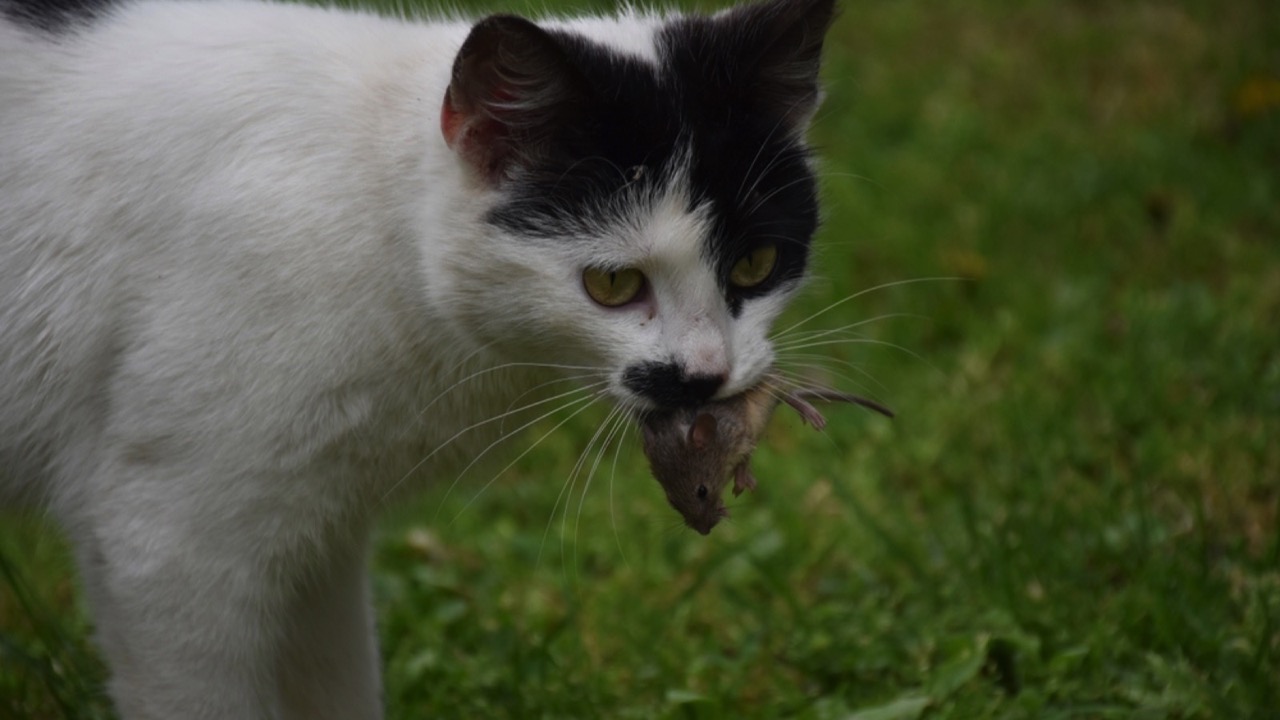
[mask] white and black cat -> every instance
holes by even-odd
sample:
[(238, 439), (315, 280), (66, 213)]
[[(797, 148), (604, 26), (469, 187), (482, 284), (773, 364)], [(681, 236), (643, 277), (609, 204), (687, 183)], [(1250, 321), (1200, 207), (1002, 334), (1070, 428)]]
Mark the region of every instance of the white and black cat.
[(0, 0), (0, 497), (5, 505), (49, 511), (70, 535), (111, 675), (110, 691), (123, 718), (380, 718), (378, 663), (365, 572), (370, 524), (390, 493), (455, 474), (499, 435), (493, 419), (523, 393), (556, 375), (583, 375), (586, 389), (636, 411), (729, 397), (756, 384), (773, 360), (767, 329), (802, 281), (817, 217), (815, 182), (803, 132), (819, 100), (818, 67), (833, 0), (774, 0), (705, 16), (636, 13), (534, 22), (510, 16), (418, 23), (335, 9), (229, 0)]

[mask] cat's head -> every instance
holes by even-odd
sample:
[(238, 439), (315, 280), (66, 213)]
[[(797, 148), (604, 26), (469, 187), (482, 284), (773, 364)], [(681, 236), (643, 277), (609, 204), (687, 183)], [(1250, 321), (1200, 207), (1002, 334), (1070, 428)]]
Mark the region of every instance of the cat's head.
[(818, 222), (815, 176), (803, 133), (820, 100), (818, 73), (823, 38), (833, 16), (833, 0), (775, 0), (706, 16), (636, 17), (542, 25), (505, 15), (477, 22), (457, 56), (440, 118), (444, 137), (485, 199), (484, 232), (447, 259), (457, 279), (452, 305), (471, 331), (515, 361), (556, 363), (603, 383), (618, 400), (642, 408), (690, 405), (735, 394), (757, 383), (774, 359), (768, 329), (805, 277), (811, 239)]

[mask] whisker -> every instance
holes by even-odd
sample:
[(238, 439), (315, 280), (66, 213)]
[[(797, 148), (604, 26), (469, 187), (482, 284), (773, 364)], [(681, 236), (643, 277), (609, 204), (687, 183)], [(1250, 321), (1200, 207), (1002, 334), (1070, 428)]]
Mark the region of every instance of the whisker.
[[(746, 186), (747, 180), (751, 178), (755, 165), (759, 160), (773, 134), (782, 124), (781, 120), (774, 127), (766, 138), (765, 142), (759, 144), (756, 152), (743, 177), (735, 194), (735, 201), (739, 202), (748, 195), (750, 191), (743, 193)], [(759, 181), (758, 176), (752, 185), (752, 190)]]
[(748, 215), (753, 214), (762, 207), (775, 196), (789, 188), (798, 184), (809, 182), (810, 177), (801, 177), (773, 188), (769, 193), (764, 195), (757, 199), (750, 209), (745, 213)]
[[(794, 155), (801, 152), (797, 147), (791, 146), (784, 146), (776, 153), (772, 157), (769, 162), (758, 174), (752, 184), (745, 194), (738, 197), (739, 202), (750, 198), (751, 194), (757, 190), (762, 182), (767, 178), (770, 171), (783, 159), (789, 155)], [(761, 201), (756, 201), (747, 212), (748, 215), (755, 213), (763, 204)], [(794, 184), (794, 181), (787, 184), (789, 185)], [(776, 193), (770, 193), (770, 197)]]
[(802, 340), (811, 340), (838, 333), (844, 332), (880, 321), (904, 317), (910, 317), (918, 319), (928, 319), (921, 315), (909, 313), (887, 313), (835, 328), (821, 330), (799, 331), (793, 330), (788, 333), (775, 334), (771, 340), (777, 348), (787, 348), (791, 342)]
[[(802, 386), (796, 386), (796, 379), (788, 377), (791, 372), (775, 366), (774, 370), (780, 376), (784, 376), (792, 386), (798, 387), (798, 391), (807, 395), (812, 394), (817, 398), (852, 403), (874, 411), (889, 418), (895, 417), (895, 413), (884, 404), (872, 398), (850, 393), (834, 388), (828, 384), (824, 383), (815, 387), (810, 384)], [(860, 386), (857, 382), (840, 373), (833, 373), (853, 385)], [(872, 377), (867, 375), (870, 380), (883, 388), (884, 386)], [(801, 414), (808, 417), (807, 413), (802, 410)], [(788, 400), (788, 404), (795, 404)], [(816, 425), (819, 423), (810, 423)]]
[(803, 248), (813, 248), (812, 244), (807, 240), (781, 234), (762, 232), (763, 228), (779, 223), (772, 223), (762, 222), (753, 227), (750, 234), (743, 232), (735, 235), (734, 242), (739, 244), (767, 239), (777, 241), (778, 246), (791, 245)]
[(856, 173), (835, 171), (820, 171), (814, 176), (817, 180), (821, 181), (833, 178), (847, 178), (865, 182), (877, 187), (881, 186), (868, 176)]
[[(473, 503), (503, 474), (534, 449), (543, 441), (564, 425), (590, 407), (603, 393), (585, 399), (587, 403), (570, 414), (541, 436), (532, 444), (518, 455), (483, 485), (477, 493), (463, 506), (449, 523), (451, 526)], [(468, 468), (475, 463), (475, 459)]]
[[(589, 373), (587, 374), (565, 376), (543, 382), (517, 395), (506, 408), (503, 417), (510, 414), (513, 408), (519, 400), (527, 396), (536, 392), (546, 386), (566, 382), (573, 382), (596, 377), (600, 377), (605, 373)], [(514, 412), (519, 412), (535, 405), (531, 404), (523, 407)], [(499, 433), (505, 429), (505, 421), (499, 425)], [(588, 384), (586, 387), (597, 387), (601, 382)]]
[[(620, 407), (615, 407), (610, 411), (578, 458), (557, 495), (546, 526), (543, 535), (535, 562), (535, 567), (540, 566), (542, 554), (557, 512), (563, 498), (565, 503), (565, 514), (567, 518), (568, 507), (571, 500), (572, 487), (576, 482), (576, 478), (581, 469), (586, 457), (606, 423), (620, 411)], [(563, 564), (563, 554), (564, 530), (562, 525), (561, 538), (561, 555)], [(567, 497), (566, 492), (570, 493)]]
[[(780, 117), (763, 141), (758, 146), (757, 151), (746, 171), (735, 195), (735, 200), (740, 201), (751, 193), (776, 162), (778, 156), (790, 148), (785, 146), (779, 150), (757, 177), (748, 191), (744, 195), (743, 188), (747, 179), (751, 177), (753, 170), (761, 155), (776, 133), (786, 125), (785, 115)], [(789, 111), (796, 106), (794, 102)]]
[(911, 359), (918, 360), (939, 376), (945, 378), (947, 374), (922, 355), (908, 347), (899, 345), (895, 342), (891, 342), (864, 337), (855, 337), (842, 340), (826, 340), (792, 347), (791, 351), (809, 350), (809, 348), (833, 345), (873, 345), (891, 348), (911, 357)]
[[(389, 487), (382, 495), (381, 502), (385, 503), (392, 493), (434, 456), (453, 442), (466, 433), (493, 422), (500, 421), (509, 416), (520, 413), (535, 407), (578, 393), (586, 392), (595, 387), (607, 384), (607, 380), (575, 388), (570, 390), (482, 420), (460, 430), (442, 442), (418, 461), (398, 480)], [(532, 423), (558, 411), (557, 409), (532, 421)], [(503, 435), (495, 443), (500, 442), (511, 435)], [(529, 425), (525, 425), (513, 432), (518, 432)], [(492, 445), (481, 453), (488, 451)], [(447, 499), (448, 494), (442, 500)]]
[[(871, 382), (876, 384), (882, 391), (888, 392), (888, 388), (862, 367), (849, 361), (839, 358), (813, 354), (798, 353), (778, 357), (774, 367), (783, 368), (783, 366), (809, 369), (828, 374), (833, 374), (837, 377), (846, 381), (861, 389), (862, 384), (837, 371), (833, 370), (817, 361), (833, 363), (843, 365), (861, 375)], [(811, 360), (816, 362), (802, 362), (805, 360)]]
[(882, 346), (898, 350), (925, 364), (940, 375), (946, 376), (936, 366), (918, 353), (898, 344), (886, 341), (860, 337), (818, 341), (798, 345), (790, 350), (796, 351), (825, 346), (847, 344), (861, 344)]
[[(797, 378), (790, 377), (788, 371), (775, 365), (767, 380), (779, 382), (789, 386), (790, 390), (771, 383), (764, 388), (781, 403), (785, 403), (794, 406), (792, 393), (800, 391), (824, 390), (828, 389), (825, 385), (815, 389), (811, 383), (800, 383)], [(871, 408), (883, 413), (887, 412), (883, 405), (873, 400), (868, 400), (856, 395), (852, 395), (856, 404)], [(814, 430), (826, 436), (827, 432), (821, 423), (812, 421), (804, 412), (799, 412), (804, 421), (812, 426)], [(837, 372), (838, 376), (856, 386), (860, 385)]]
[(611, 526), (617, 547), (625, 565), (630, 569), (631, 566), (622, 545), (617, 526), (614, 501), (614, 488), (618, 461), (622, 448), (626, 441), (628, 433), (636, 427), (624, 417), (622, 423), (623, 431), (618, 443), (615, 447), (613, 460), (610, 473), (609, 490), (609, 506)]
[[(563, 370), (583, 370), (603, 372), (601, 368), (596, 367), (528, 362), (508, 362), (478, 370), (455, 382), (441, 392), (418, 411), (419, 419), (429, 409), (451, 392), (463, 384), (481, 376), (494, 372), (506, 369), (519, 368), (537, 368)], [(481, 348), (470, 354), (467, 359), (471, 358), (483, 348)]]
[(787, 389), (777, 384), (778, 381), (786, 382), (795, 388), (799, 388), (802, 386), (781, 375), (770, 372), (761, 379), (759, 386), (773, 398), (781, 402), (785, 400), (787, 393)]
[[(519, 427), (499, 437), (479, 452), (458, 474), (450, 485), (437, 508), (437, 514), (463, 476), (492, 449), (503, 442), (544, 419), (576, 405), (585, 404), (568, 417), (572, 418), (592, 403), (602, 393), (598, 392), (584, 397), (571, 400), (523, 424)], [(567, 395), (582, 392), (586, 392), (589, 388), (579, 388), (564, 394)], [(445, 446), (447, 442), (431, 452), (433, 454)], [(491, 418), (482, 422), (490, 422), (497, 418)]]
[[(565, 543), (568, 513), (568, 509), (571, 502), (573, 489), (585, 465), (586, 458), (590, 456), (592, 449), (612, 420), (620, 411), (620, 407), (614, 406), (597, 428), (584, 448), (570, 471), (568, 479), (557, 498), (557, 502), (552, 511), (552, 520), (560, 498), (564, 494), (564, 490), (568, 489), (568, 494), (565, 498), (565, 508), (562, 518), (560, 543), (562, 568), (564, 567)], [(576, 532), (573, 540), (576, 543)], [(576, 545), (575, 546), (575, 564), (576, 560)]]
[(792, 330), (809, 322), (846, 303), (870, 293), (901, 286), (929, 282), (952, 281), (962, 281), (966, 278), (956, 277), (940, 276), (934, 277), (917, 278), (884, 283), (868, 288), (835, 301), (818, 311), (777, 333), (778, 337), (784, 335)]
[(689, 529), (682, 519), (676, 518), (676, 519), (667, 521), (664, 525), (665, 532), (668, 538), (674, 537), (678, 534), (682, 534), (688, 531)]
[(610, 416), (606, 418), (605, 425), (611, 426), (602, 443), (595, 460), (588, 472), (580, 498), (576, 515), (573, 534), (574, 540), (574, 567), (580, 567), (577, 550), (580, 522), (584, 504), (591, 484), (600, 463), (610, 444), (613, 440), (619, 428), (623, 427), (626, 421), (625, 417), (622, 413), (622, 409), (620, 405)]
[[(866, 398), (867, 402), (858, 404), (874, 409), (886, 415), (886, 406), (875, 398), (873, 394), (867, 392), (863, 384), (842, 373), (830, 370), (816, 365), (802, 364), (795, 364), (795, 367), (808, 368), (814, 370), (825, 371), (857, 389), (862, 393), (871, 396)], [(809, 389), (811, 385), (799, 382), (800, 378), (788, 378), (789, 382), (797, 389)], [(883, 391), (887, 393), (889, 389), (869, 374), (865, 376)], [(777, 367), (778, 372), (791, 373), (789, 369)]]

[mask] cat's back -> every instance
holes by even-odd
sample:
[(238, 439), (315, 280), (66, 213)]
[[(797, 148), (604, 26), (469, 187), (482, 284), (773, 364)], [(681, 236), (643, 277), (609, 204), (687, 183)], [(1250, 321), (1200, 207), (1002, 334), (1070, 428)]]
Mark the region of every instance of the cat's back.
[[(440, 110), (424, 104), (447, 84), (449, 61), (468, 29), (465, 24), (410, 22), (305, 6), (220, 0), (142, 0), (111, 3), (94, 0), (0, 0), (0, 409), (0, 477), (0, 496), (13, 493), (14, 479), (37, 479), (54, 461), (52, 447), (97, 443), (110, 414), (122, 412), (118, 377), (130, 362), (170, 363), (148, 369), (153, 383), (205, 359), (238, 354), (237, 362), (297, 364), (260, 344), (231, 347), (243, 336), (304, 326), (319, 312), (335, 327), (355, 314), (357, 274), (379, 261), (371, 239), (391, 235), (392, 210), (405, 190), (393, 153), (428, 154), (425, 128)], [(158, 347), (150, 338), (184, 339), (181, 349)], [(154, 358), (178, 350), (192, 357)]]
[[(83, 109), (106, 100), (141, 102), (148, 93), (172, 92), (171, 100), (191, 100), (196, 92), (234, 88), (248, 99), (262, 90), (304, 89), (309, 78), (369, 70), (396, 55), (412, 55), (411, 60), (447, 66), (468, 25), (453, 21), (403, 21), (363, 12), (257, 0), (0, 0), (0, 90), (7, 99), (54, 95), (70, 109), (74, 103)], [(0, 112), (7, 113), (13, 106), (0, 106)]]
[[(335, 157), (345, 145), (369, 152), (367, 137), (401, 112), (418, 110), (395, 104), (413, 90), (438, 92), (447, 83), (449, 59), (467, 30), (464, 24), (402, 22), (372, 15), (298, 5), (224, 0), (0, 0), (8, 9), (0, 19), (0, 192), (6, 209), (0, 223), (15, 223), (23, 195), (37, 193), (47, 198), (79, 185), (78, 214), (92, 210), (96, 194), (141, 191), (169, 197), (202, 174), (215, 177), (246, 156), (313, 166), (281, 168), (280, 175), (319, 170), (322, 162), (352, 159)], [(91, 8), (73, 19), (50, 9), (36, 19), (34, 8), (50, 5), (56, 8), (80, 2)], [(129, 188), (129, 182), (154, 186)]]
[[(95, 213), (124, 214), (143, 197), (171, 199), (225, 178), (226, 173), (255, 171), (287, 177), (300, 171), (348, 173), (374, 151), (372, 135), (422, 108), (409, 107), (408, 95), (439, 92), (447, 82), (449, 62), (468, 27), (460, 23), (409, 23), (366, 14), (297, 5), (229, 0), (0, 0), (0, 247), (0, 253), (11, 253), (32, 241), (45, 246), (72, 235), (79, 219), (102, 221)], [(67, 203), (63, 213), (50, 212), (49, 203)]]

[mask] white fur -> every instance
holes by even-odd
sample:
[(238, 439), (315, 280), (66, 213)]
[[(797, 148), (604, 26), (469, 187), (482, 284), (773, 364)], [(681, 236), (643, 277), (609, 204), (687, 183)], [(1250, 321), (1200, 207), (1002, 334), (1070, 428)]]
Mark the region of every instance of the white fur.
[(608, 45), (615, 50), (656, 65), (658, 61), (657, 49), (654, 39), (657, 16), (643, 14), (631, 8), (623, 8), (616, 17), (582, 17), (558, 19), (545, 23), (549, 27), (562, 28), (591, 38), (597, 41)]
[[(0, 23), (0, 499), (48, 508), (72, 537), (103, 649), (112, 669), (111, 691), (123, 718), (380, 718), (376, 647), (364, 573), (371, 518), (406, 476), (449, 480), (497, 435), (497, 423), (459, 432), (496, 414), (550, 371), (522, 363), (594, 367), (617, 399), (642, 406), (618, 381), (627, 363), (675, 355), (697, 370), (732, 373), (722, 396), (755, 382), (772, 358), (764, 334), (784, 298), (752, 300), (733, 321), (698, 249), (708, 229), (700, 213), (689, 213), (678, 181), (590, 243), (506, 238), (478, 221), (493, 196), (441, 139), (438, 116), (453, 56), (468, 31), (467, 23), (409, 23), (299, 5), (176, 1), (131, 3), (79, 36), (50, 42)], [(654, 287), (652, 303), (616, 311), (594, 305), (581, 289), (582, 267), (611, 263), (644, 268)], [(565, 23), (642, 58), (654, 58), (652, 21), (628, 14), (619, 23), (598, 19)]]

